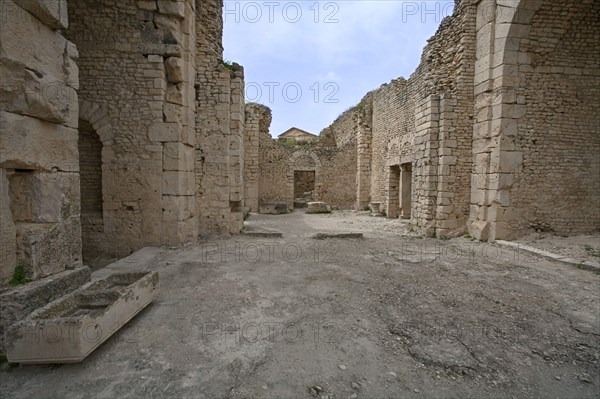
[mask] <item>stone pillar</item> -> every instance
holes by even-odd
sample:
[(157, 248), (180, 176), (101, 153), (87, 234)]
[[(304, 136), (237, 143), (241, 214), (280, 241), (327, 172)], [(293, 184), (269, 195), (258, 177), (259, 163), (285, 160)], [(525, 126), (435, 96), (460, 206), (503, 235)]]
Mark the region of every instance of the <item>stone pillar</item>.
[(415, 195), (417, 203), (415, 207), (416, 214), (412, 218), (412, 222), (423, 235), (434, 235), (436, 214), (438, 173), (438, 135), (439, 131), (440, 95), (430, 95), (421, 101), (415, 108), (415, 121), (416, 129), (413, 141), (414, 151), (414, 156), (417, 160), (414, 173)]
[(231, 88), (230, 129), (229, 162), (230, 190), (229, 200), (230, 214), (230, 223), (229, 234), (239, 234), (243, 227), (244, 187), (243, 175), (244, 161), (244, 134), (245, 112), (244, 87), (244, 71), (241, 67), (232, 72), (231, 77)]
[(410, 219), (412, 210), (412, 164), (402, 164), (400, 170), (400, 217), (403, 219)]
[(259, 184), (259, 125), (263, 106), (251, 103), (246, 105), (246, 114), (244, 134), (244, 190), (245, 206), (250, 208), (251, 211), (258, 212)]
[[(471, 235), (480, 240), (511, 239), (516, 237), (517, 231), (512, 223), (518, 216), (518, 211), (510, 207), (510, 193), (516, 175), (520, 173), (523, 160), (523, 153), (515, 147), (515, 141), (518, 131), (518, 119), (525, 114), (525, 105), (516, 103), (516, 94), (515, 89), (519, 84), (518, 48), (520, 36), (526, 36), (529, 30), (529, 25), (512, 24), (519, 2), (508, 2), (501, 7), (497, 5), (495, 0), (484, 0), (477, 5), (477, 60), (475, 66), (475, 116), (473, 132), (473, 169), (471, 185), (471, 203), (468, 227)], [(533, 7), (539, 7), (539, 2), (531, 2)]]
[(456, 137), (457, 101), (449, 95), (443, 95), (440, 99), (440, 108), (438, 154), (438, 174), (436, 212), (436, 236), (441, 237), (445, 236), (452, 231), (464, 225), (464, 219), (461, 213), (462, 207), (460, 195), (461, 190), (467, 190), (458, 184), (458, 180), (465, 171), (458, 170), (457, 166), (459, 155), (457, 149), (458, 145)]
[(370, 204), (371, 200), (370, 196), (371, 186), (371, 174), (372, 152), (372, 103), (365, 100), (367, 109), (363, 109), (356, 112), (355, 128), (357, 133), (357, 162), (356, 193), (357, 199), (356, 206), (356, 210), (362, 210)]
[(399, 215), (399, 203), (400, 193), (399, 189), (400, 179), (400, 169), (398, 165), (393, 166), (389, 167), (388, 174), (387, 192), (386, 197), (386, 202), (387, 218), (397, 218)]

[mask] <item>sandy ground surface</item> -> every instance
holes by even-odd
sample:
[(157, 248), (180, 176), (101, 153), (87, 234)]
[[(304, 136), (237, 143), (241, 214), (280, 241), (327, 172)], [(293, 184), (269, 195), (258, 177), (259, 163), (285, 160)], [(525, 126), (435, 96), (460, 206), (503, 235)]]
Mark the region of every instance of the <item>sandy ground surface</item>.
[(517, 241), (519, 243), (559, 255), (561, 255), (579, 260), (592, 261), (600, 263), (600, 234), (590, 235), (585, 235), (570, 237), (561, 237), (540, 233), (533, 233)]
[[(177, 249), (147, 250), (135, 260), (124, 260), (114, 267), (143, 267), (160, 270), (161, 290), (160, 297), (80, 364), (5, 367), (0, 375), (0, 398), (395, 398), (599, 398), (600, 275), (499, 246), (475, 242), (462, 238), (444, 241), (415, 237), (401, 221), (372, 217), (364, 213), (338, 212), (331, 215), (307, 215), (296, 211), (290, 215), (268, 216), (252, 215), (248, 223), (252, 228), (282, 231), (283, 238), (237, 237), (211, 240)], [(317, 232), (363, 232), (364, 239), (310, 239)]]

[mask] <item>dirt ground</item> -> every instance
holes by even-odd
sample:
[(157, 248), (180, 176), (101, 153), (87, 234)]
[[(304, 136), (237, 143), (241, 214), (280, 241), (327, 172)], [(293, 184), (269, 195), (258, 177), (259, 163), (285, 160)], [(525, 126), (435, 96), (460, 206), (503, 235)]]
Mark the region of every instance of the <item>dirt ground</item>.
[[(497, 245), (480, 243), (463, 238), (444, 241), (419, 238), (401, 221), (372, 217), (362, 212), (336, 212), (330, 215), (310, 215), (298, 211), (285, 216), (252, 215), (247, 224), (255, 231), (280, 231), (283, 238), (262, 238), (247, 236), (211, 240), (177, 249), (148, 249), (111, 267), (159, 269), (162, 291), (155, 301), (80, 364), (5, 367), (0, 376), (0, 397), (6, 398), (383, 398), (599, 398), (600, 375), (599, 275)], [(309, 237), (318, 232), (362, 232), (365, 238), (316, 240)]]
[(560, 237), (545, 233), (533, 233), (517, 241), (519, 243), (559, 255), (561, 255), (579, 260), (592, 261), (600, 264), (600, 234), (575, 236), (571, 237)]

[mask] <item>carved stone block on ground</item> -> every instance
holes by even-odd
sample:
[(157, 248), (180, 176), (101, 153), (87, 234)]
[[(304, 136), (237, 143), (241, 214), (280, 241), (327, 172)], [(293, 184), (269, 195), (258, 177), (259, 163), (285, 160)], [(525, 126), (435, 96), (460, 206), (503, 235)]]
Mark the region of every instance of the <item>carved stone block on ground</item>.
[(7, 333), (7, 356), (10, 362), (25, 363), (71, 363), (81, 361), (144, 308), (156, 297), (159, 291), (159, 279), (158, 272), (115, 273), (105, 278), (92, 282), (36, 311), (26, 319), (12, 326)]
[(327, 213), (331, 213), (331, 207), (323, 202), (309, 202), (308, 205), (307, 213), (312, 214)]
[(268, 204), (263, 204), (260, 206), (259, 213), (264, 214), (284, 214), (288, 213), (288, 207), (286, 203), (266, 203)]

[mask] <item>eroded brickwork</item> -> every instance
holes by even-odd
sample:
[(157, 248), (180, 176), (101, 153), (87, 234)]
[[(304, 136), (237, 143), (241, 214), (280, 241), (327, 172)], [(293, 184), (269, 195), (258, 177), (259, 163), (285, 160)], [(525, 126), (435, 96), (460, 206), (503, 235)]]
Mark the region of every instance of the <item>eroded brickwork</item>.
[(452, 236), (468, 231), (478, 240), (513, 239), (533, 229), (565, 235), (592, 232), (600, 227), (600, 3), (592, 0), (514, 0), (456, 0), (453, 16), (445, 18), (423, 51), (420, 65), (408, 79), (398, 78), (372, 92), (323, 131), (317, 141), (297, 146), (274, 141), (269, 135), (270, 109), (257, 105), (245, 105), (243, 67), (222, 62), (223, 0), (143, 0), (116, 2), (112, 0), (3, 0), (0, 30), (0, 138), (0, 279), (5, 282), (20, 263), (34, 279), (82, 262), (82, 247), (86, 258), (118, 258), (147, 245), (180, 244), (208, 234), (237, 234), (242, 228), (244, 207), (257, 208), (263, 202), (284, 202), (293, 207), (295, 171), (314, 172), (314, 197), (335, 207), (361, 209), (375, 203), (392, 217), (410, 218), (415, 230), (427, 235)]
[(216, 0), (204, 3), (198, 8), (197, 23), (197, 40), (198, 66), (197, 79), (196, 148), (195, 161), (196, 183), (196, 199), (200, 234), (236, 234), (240, 232), (243, 224), (243, 184), (244, 106), (244, 79), (243, 68), (236, 64), (227, 66), (223, 61), (222, 35), (223, 23), (221, 12), (223, 4), (222, 0)]
[[(258, 205), (277, 202), (287, 203), (288, 207), (292, 210), (297, 192), (295, 188), (295, 172), (311, 172), (314, 176), (314, 187), (313, 200), (324, 201), (331, 206), (341, 209), (353, 209), (356, 202), (356, 181), (357, 149), (353, 114), (349, 112), (321, 132), (319, 140), (301, 145), (291, 145), (281, 141), (274, 140), (270, 135), (268, 129), (271, 119), (271, 111), (263, 106), (253, 104), (248, 107), (246, 118), (246, 126), (259, 126), (258, 131)], [(250, 176), (254, 168), (252, 163), (246, 163), (245, 174)], [(254, 136), (252, 127), (246, 134)], [(247, 147), (246, 152), (248, 154), (252, 147)]]

